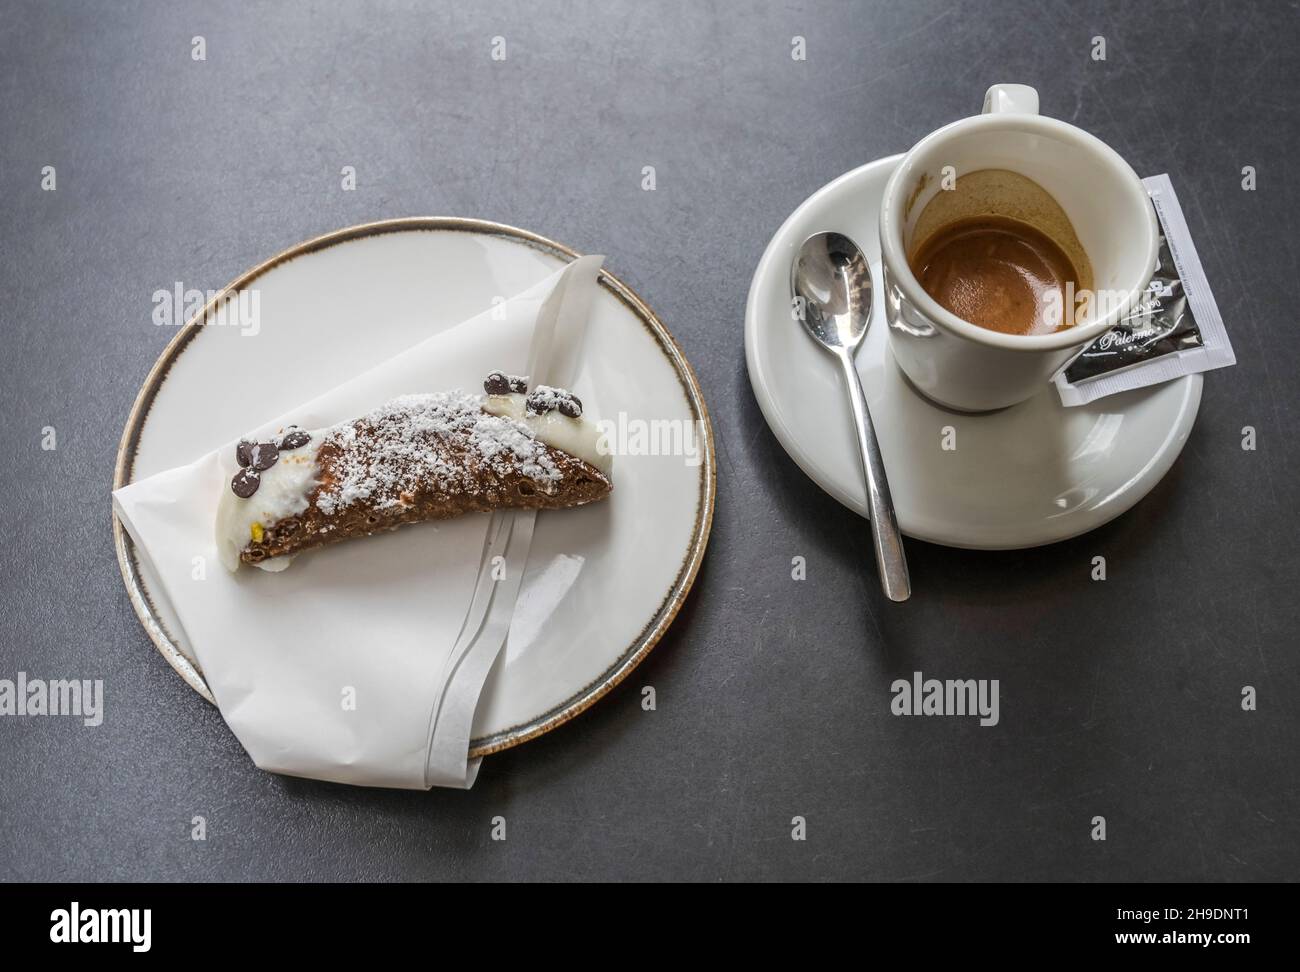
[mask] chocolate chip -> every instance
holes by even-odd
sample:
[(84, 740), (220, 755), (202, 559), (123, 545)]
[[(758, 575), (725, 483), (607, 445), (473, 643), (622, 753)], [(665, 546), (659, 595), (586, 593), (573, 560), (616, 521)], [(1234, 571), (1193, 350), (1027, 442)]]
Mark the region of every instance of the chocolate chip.
[(576, 418), (582, 416), (582, 403), (577, 397), (568, 391), (552, 388), (540, 388), (527, 397), (525, 403), (526, 413), (534, 415), (540, 415), (556, 410), (569, 417)]
[(240, 467), (249, 467), (252, 463), (252, 457), (251, 452), (253, 444), (246, 441), (240, 441), (237, 446), (236, 451), (236, 456), (237, 462)]
[(287, 451), (299, 448), (305, 445), (311, 441), (310, 435), (304, 431), (293, 427), (281, 440), (278, 447), (280, 451)]
[(263, 442), (254, 444), (251, 448), (251, 464), (253, 469), (260, 472), (268, 469), (276, 463), (278, 459), (279, 451), (274, 442)]
[(528, 390), (527, 380), (519, 376), (508, 376), (509, 388), (511, 392), (522, 394), (526, 394)]
[(256, 492), (260, 484), (260, 476), (254, 469), (243, 468), (231, 479), (231, 488), (233, 493), (240, 498), (249, 498)]
[(511, 392), (511, 383), (509, 377), (503, 373), (498, 371), (494, 371), (488, 375), (484, 382), (484, 388), (485, 392), (491, 395), (503, 395)]

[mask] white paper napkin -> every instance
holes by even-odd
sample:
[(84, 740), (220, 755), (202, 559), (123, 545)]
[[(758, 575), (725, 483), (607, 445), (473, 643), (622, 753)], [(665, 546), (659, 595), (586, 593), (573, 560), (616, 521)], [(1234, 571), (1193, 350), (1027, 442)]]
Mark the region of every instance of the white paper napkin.
[[(290, 568), (277, 574), (246, 567), (232, 574), (219, 565), (214, 538), (214, 519), (221, 488), (226, 488), (234, 442), (193, 462), (128, 485), (113, 493), (114, 509), (160, 582), (227, 723), (258, 766), (277, 773), (365, 785), (426, 789), (430, 782), (463, 787), (472, 783), (477, 761), (465, 762), (465, 743), (459, 743), (460, 775), (429, 757), (442, 743), (434, 709), (472, 713), (484, 680), (458, 677), (447, 661), (466, 617), (484, 549), (489, 516), (471, 515), (343, 543), (299, 556)], [(357, 417), (398, 395), (458, 388), (474, 392), (493, 369), (525, 374), (538, 314), (549, 295), (574, 275), (574, 285), (594, 288), (599, 256), (575, 261), (522, 294), (416, 346), (248, 433), (265, 435), (288, 423), (314, 429)], [(562, 338), (549, 353), (562, 357), (579, 353)], [(581, 328), (562, 333), (581, 340)]]
[[(491, 515), (472, 599), (459, 635), (447, 663), (453, 674), (443, 679), (445, 686), (433, 712), (426, 784), (469, 788), (474, 783), (481, 760), (467, 758), (475, 707), (484, 684), (517, 616), (516, 607), (524, 581), (538, 510), (502, 510)], [(538, 311), (525, 373), (533, 387), (542, 384), (571, 388), (579, 368), (601, 257), (589, 257), (580, 259), (554, 287)], [(526, 607), (525, 626), (537, 624)]]

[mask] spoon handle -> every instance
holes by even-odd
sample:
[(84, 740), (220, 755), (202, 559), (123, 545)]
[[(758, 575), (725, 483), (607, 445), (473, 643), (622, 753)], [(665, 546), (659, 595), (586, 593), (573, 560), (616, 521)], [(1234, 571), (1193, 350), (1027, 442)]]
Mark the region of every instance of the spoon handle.
[(843, 367), (855, 423), (866, 484), (875, 556), (884, 593), (891, 601), (906, 601), (911, 595), (909, 572), (882, 458), (861, 382), (850, 351), (843, 348), (837, 355)]

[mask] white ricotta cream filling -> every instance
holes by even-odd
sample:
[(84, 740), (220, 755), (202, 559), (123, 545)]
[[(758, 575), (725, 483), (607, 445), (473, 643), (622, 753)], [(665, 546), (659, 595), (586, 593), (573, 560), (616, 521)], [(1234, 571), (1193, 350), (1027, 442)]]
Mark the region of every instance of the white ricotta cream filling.
[[(234, 494), (228, 481), (224, 483), (216, 520), (216, 539), (222, 564), (232, 572), (240, 566), (239, 555), (250, 541), (258, 538), (256, 531), (269, 527), (282, 519), (303, 513), (309, 504), (307, 498), (318, 482), (316, 463), (317, 443), (321, 441), (321, 434), (313, 430), (311, 442), (299, 448), (280, 452), (276, 463), (260, 474), (260, 486), (251, 497), (244, 499)], [(284, 570), (291, 557), (274, 557), (255, 565), (269, 571)]]
[(608, 476), (612, 469), (613, 455), (600, 449), (601, 438), (594, 424), (582, 417), (574, 418), (555, 410), (539, 415), (527, 414), (525, 407), (526, 395), (515, 393), (500, 395), (486, 395), (483, 407), (489, 414), (510, 418), (523, 423), (540, 442), (568, 453), (588, 463)]

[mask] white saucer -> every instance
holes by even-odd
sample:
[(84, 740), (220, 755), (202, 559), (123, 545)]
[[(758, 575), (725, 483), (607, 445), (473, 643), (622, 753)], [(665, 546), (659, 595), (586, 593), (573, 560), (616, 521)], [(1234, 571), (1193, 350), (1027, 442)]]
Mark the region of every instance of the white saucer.
[[(833, 358), (815, 345), (790, 316), (789, 266), (800, 243), (815, 231), (834, 230), (852, 237), (874, 265), (876, 305), (868, 335), (857, 361), (883, 453), (900, 526), (908, 536), (950, 546), (984, 549), (1025, 548), (1063, 540), (1096, 528), (1132, 507), (1163, 477), (1181, 451), (1197, 416), (1203, 382), (1199, 374), (1067, 410), (1049, 385), (1029, 401), (993, 414), (963, 415), (933, 405), (910, 388), (889, 352), (879, 265), (878, 212), (885, 183), (902, 156), (892, 156), (855, 169), (818, 190), (786, 220), (767, 247), (751, 283), (746, 309), (745, 338), (747, 363), (754, 394), (771, 429), (790, 456), (828, 494), (860, 514), (866, 513), (865, 489), (842, 382)], [(954, 430), (956, 449), (943, 449), (946, 428)]]

